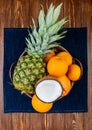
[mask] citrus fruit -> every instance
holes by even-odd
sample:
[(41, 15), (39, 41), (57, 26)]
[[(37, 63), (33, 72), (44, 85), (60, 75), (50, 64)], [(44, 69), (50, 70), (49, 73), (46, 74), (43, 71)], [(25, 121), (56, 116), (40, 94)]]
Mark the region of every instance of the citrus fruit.
[(48, 73), (53, 76), (58, 77), (66, 74), (67, 70), (68, 70), (68, 66), (66, 62), (65, 63), (65, 59), (64, 61), (61, 57), (55, 56), (53, 57), (48, 61), (47, 68)]
[(32, 105), (34, 109), (38, 112), (42, 112), (40, 113), (45, 112), (46, 112), (50, 110), (52, 108), (53, 104), (54, 103), (48, 103), (42, 102), (42, 101), (38, 99), (36, 95), (35, 94), (32, 98)]
[(80, 77), (81, 73), (81, 71), (80, 67), (76, 64), (73, 64), (69, 66), (67, 74), (68, 78), (73, 81), (77, 81)]
[(47, 54), (45, 58), (44, 57), (45, 62), (48, 62), (54, 55), (55, 57), (55, 53), (56, 52), (52, 51), (48, 53)]
[(65, 51), (61, 52), (60, 52), (56, 55), (59, 56), (64, 59), (67, 63), (69, 65), (73, 64), (72, 63), (72, 56), (70, 55), (71, 54)]
[(61, 84), (63, 88), (63, 90), (62, 97), (68, 95), (69, 91), (70, 93), (71, 87), (71, 82), (66, 75), (62, 76), (57, 78), (57, 79)]

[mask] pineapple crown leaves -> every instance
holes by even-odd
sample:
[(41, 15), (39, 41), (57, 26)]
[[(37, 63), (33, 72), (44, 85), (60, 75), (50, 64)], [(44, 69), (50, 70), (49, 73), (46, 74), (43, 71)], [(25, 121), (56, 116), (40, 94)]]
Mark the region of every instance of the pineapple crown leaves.
[(63, 3), (60, 4), (60, 6), (59, 4), (55, 10), (52, 2), (49, 8), (47, 13), (46, 20), (47, 27), (49, 27), (54, 24), (57, 20), (60, 14), (61, 6), (62, 8)]
[[(55, 8), (52, 2), (47, 12), (47, 15), (45, 15), (43, 6), (39, 13), (38, 20), (39, 27), (38, 28), (36, 27), (34, 19), (32, 19), (33, 24), (32, 33), (31, 33), (29, 29), (28, 32), (28, 37), (25, 38), (27, 47), (26, 50), (27, 51), (29, 55), (33, 55), (38, 56), (36, 55), (43, 56), (47, 53), (53, 50), (51, 49), (59, 44), (60, 43), (56, 43), (54, 42), (60, 39), (65, 37), (65, 33), (68, 31), (63, 31), (63, 25), (68, 21), (66, 17), (57, 22), (58, 18), (59, 17), (62, 5), (62, 3)], [(60, 34), (58, 33), (61, 29), (62, 32)]]

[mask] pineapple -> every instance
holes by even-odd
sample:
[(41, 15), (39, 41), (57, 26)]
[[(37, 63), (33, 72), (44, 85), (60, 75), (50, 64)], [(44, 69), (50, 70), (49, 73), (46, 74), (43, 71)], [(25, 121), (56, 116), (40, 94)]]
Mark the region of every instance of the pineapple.
[[(28, 92), (26, 93), (33, 94), (34, 92), (34, 86), (35, 84), (38, 80), (46, 75), (46, 64), (43, 60), (47, 53), (52, 51), (54, 47), (57, 47), (59, 43), (54, 42), (66, 36), (63, 35), (67, 32), (65, 31), (63, 31), (63, 25), (67, 22), (66, 18), (64, 18), (59, 21), (57, 21), (57, 20), (59, 16), (62, 5), (62, 3), (55, 8), (52, 2), (48, 10), (47, 15), (45, 15), (43, 7), (42, 8), (40, 11), (38, 19), (38, 30), (35, 24), (34, 18), (33, 20), (32, 18), (33, 23), (33, 27), (31, 32), (29, 28), (28, 31), (28, 35), (25, 39), (27, 47), (25, 48), (26, 54), (20, 58), (19, 59), (14, 71), (13, 78), (13, 83), (16, 89), (21, 90), (22, 93)], [(61, 33), (59, 35), (58, 33), (61, 29)]]

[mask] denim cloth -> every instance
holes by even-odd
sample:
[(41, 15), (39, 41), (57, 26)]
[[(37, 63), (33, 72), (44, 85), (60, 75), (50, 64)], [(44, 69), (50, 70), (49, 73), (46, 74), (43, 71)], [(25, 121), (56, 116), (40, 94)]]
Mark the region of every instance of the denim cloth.
[[(59, 42), (60, 42), (63, 47), (64, 47), (70, 52), (72, 56), (77, 58), (82, 62), (83, 66), (83, 74), (82, 79), (76, 82), (73, 87), (70, 93), (65, 97), (58, 101), (54, 103), (53, 108), (47, 113), (58, 113), (77, 112), (87, 112), (87, 28), (67, 28), (67, 32), (68, 31), (65, 38), (58, 41)], [(27, 28), (5, 28), (4, 31), (4, 58), (3, 77), (3, 83), (4, 101), (4, 111), (5, 113), (14, 112), (24, 112), (35, 113), (36, 111), (32, 108), (31, 103), (31, 99), (24, 94), (21, 94), (20, 91), (16, 90), (12, 84), (11, 83), (9, 75), (9, 69), (11, 65), (15, 60), (16, 62), (26, 46), (25, 41), (25, 37), (27, 36), (28, 32), (27, 33)]]

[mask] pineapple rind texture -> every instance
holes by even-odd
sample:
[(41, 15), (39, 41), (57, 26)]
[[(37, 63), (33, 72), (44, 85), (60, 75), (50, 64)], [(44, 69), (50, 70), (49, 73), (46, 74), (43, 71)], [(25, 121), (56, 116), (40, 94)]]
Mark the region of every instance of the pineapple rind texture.
[(30, 93), (33, 93), (34, 91), (34, 86), (37, 81), (41, 78), (46, 75), (46, 71), (45, 69), (46, 65), (43, 60), (42, 58), (38, 58), (40, 59), (31, 57), (28, 55), (24, 56), (22, 56), (19, 60), (14, 71), (13, 79), (13, 83), (16, 89)]

